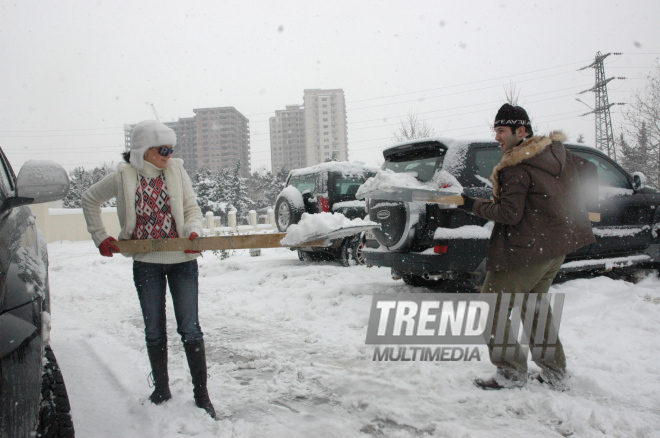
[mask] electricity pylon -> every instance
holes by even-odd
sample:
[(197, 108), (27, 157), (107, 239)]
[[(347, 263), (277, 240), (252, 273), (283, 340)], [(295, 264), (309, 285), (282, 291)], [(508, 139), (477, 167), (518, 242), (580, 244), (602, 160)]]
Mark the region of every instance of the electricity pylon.
[(612, 78), (606, 79), (605, 76), (603, 60), (612, 54), (617, 55), (621, 55), (621, 53), (610, 53), (603, 55), (599, 52), (597, 52), (595, 60), (591, 65), (583, 67), (579, 71), (589, 68), (595, 68), (595, 85), (590, 89), (578, 93), (595, 92), (595, 105), (590, 112), (580, 115), (585, 116), (591, 114), (595, 114), (595, 135), (596, 147), (600, 150), (607, 153), (609, 157), (616, 159), (616, 151), (612, 126), (611, 121), (610, 108), (615, 105), (623, 105), (623, 103), (609, 103), (607, 88), (607, 83), (615, 79), (626, 79), (623, 77)]

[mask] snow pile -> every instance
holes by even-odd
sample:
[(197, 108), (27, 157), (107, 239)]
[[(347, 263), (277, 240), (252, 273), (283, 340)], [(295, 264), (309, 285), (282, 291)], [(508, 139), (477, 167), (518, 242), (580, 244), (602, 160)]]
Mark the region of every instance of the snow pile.
[(368, 179), (358, 190), (356, 194), (356, 198), (363, 198), (368, 197), (370, 193), (377, 192), (394, 192), (401, 191), (405, 189), (437, 190), (442, 189), (447, 189), (453, 192), (462, 192), (463, 188), (455, 177), (449, 173), (443, 170), (436, 173), (431, 181), (424, 183), (417, 180), (415, 172), (410, 172), (398, 173), (388, 169), (380, 170), (375, 176)]
[(621, 188), (601, 185), (599, 187), (599, 199), (606, 199), (610, 197), (619, 196), (626, 196), (633, 195), (634, 191), (631, 189)]
[(416, 178), (416, 174), (410, 173), (397, 173), (388, 169), (383, 170), (379, 170), (375, 176), (370, 178), (363, 184), (360, 187), (356, 193), (356, 198), (364, 198), (366, 194), (379, 190), (388, 191), (386, 190), (396, 191), (397, 188), (418, 188), (422, 185)]
[(290, 185), (282, 190), (278, 198), (283, 198), (289, 201), (292, 208), (299, 209), (304, 209), (304, 201), (301, 193), (298, 189), (291, 185)]
[(469, 142), (451, 139), (445, 138), (447, 139), (439, 139), (448, 149), (443, 162), (442, 169), (447, 172), (454, 175), (460, 174), (465, 165), (465, 161), (469, 147)]
[(434, 239), (490, 239), (492, 231), (492, 221), (483, 226), (470, 225), (452, 229), (439, 227), (436, 230), (434, 234)]
[(365, 172), (374, 173), (379, 170), (379, 166), (368, 165), (361, 162), (326, 162), (300, 169), (295, 169), (290, 172), (290, 175), (295, 176), (314, 174), (322, 171), (325, 172), (334, 172), (342, 174), (343, 177), (360, 176), (364, 176)]
[(298, 224), (291, 225), (287, 230), (287, 235), (279, 242), (283, 245), (293, 245), (311, 240), (316, 236), (326, 234), (333, 231), (354, 226), (371, 225), (379, 225), (374, 222), (358, 218), (351, 220), (347, 219), (342, 213), (336, 213), (323, 212), (314, 214), (303, 213), (301, 219)]
[(649, 230), (650, 226), (646, 225), (648, 226), (638, 227), (592, 227), (592, 231), (596, 236), (601, 237), (615, 237), (632, 236), (636, 234), (642, 233)]
[(432, 182), (425, 184), (425, 188), (432, 189), (440, 188), (445, 189), (449, 189), (455, 191), (462, 192), (462, 186), (456, 178), (449, 172), (443, 169), (434, 175)]
[(353, 200), (355, 201), (350, 201), (338, 202), (334, 203), (332, 208), (333, 210), (334, 211), (338, 209), (345, 208), (366, 208), (366, 204), (364, 200)]

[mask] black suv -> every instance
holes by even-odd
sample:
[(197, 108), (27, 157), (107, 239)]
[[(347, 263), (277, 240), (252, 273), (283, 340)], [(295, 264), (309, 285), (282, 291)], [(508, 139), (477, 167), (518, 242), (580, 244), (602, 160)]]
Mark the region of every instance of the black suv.
[[(275, 207), (275, 219), (279, 231), (285, 232), (291, 224), (298, 224), (303, 213), (315, 214), (325, 212), (340, 213), (349, 219), (364, 218), (366, 215), (365, 202), (357, 200), (355, 195), (360, 186), (369, 178), (376, 174), (378, 167), (360, 163), (342, 162), (326, 162), (309, 167), (292, 170), (288, 176), (283, 190), (278, 196)], [(334, 240), (331, 247), (311, 247), (297, 248), (300, 261), (339, 260), (346, 266), (354, 264), (364, 264), (361, 253), (360, 234)]]
[(35, 225), (35, 219), (27, 204), (41, 203), (63, 198), (69, 190), (69, 179), (64, 169), (56, 163), (47, 161), (27, 161), (16, 178), (4, 153), (0, 148), (0, 437), (25, 437), (32, 436), (73, 437), (74, 433), (66, 389), (54, 355), (48, 344), (50, 329), (50, 309), (48, 275), (48, 258), (45, 238)]
[[(400, 202), (367, 199), (369, 219), (380, 224), (382, 228), (366, 233), (363, 255), (368, 266), (391, 267), (393, 279), (403, 279), (407, 284), (423, 286), (437, 286), (444, 282), (455, 282), (477, 286), (483, 283), (486, 249), (492, 227), (492, 223), (450, 205), (418, 202)], [(597, 166), (599, 181), (599, 205), (600, 221), (592, 223), (597, 242), (568, 255), (559, 274), (577, 271), (597, 273), (610, 272), (627, 275), (642, 269), (657, 269), (660, 261), (660, 238), (657, 233), (660, 226), (660, 195), (657, 190), (643, 186), (645, 178), (641, 173), (632, 176), (611, 159), (594, 148), (567, 144), (567, 148), (573, 153), (587, 159)], [(438, 172), (445, 171), (456, 178), (468, 196), (490, 199), (493, 190), (489, 178), (493, 169), (501, 160), (500, 144), (493, 142), (464, 142), (425, 139), (395, 146), (384, 151), (385, 162), (382, 167), (398, 173), (412, 172), (420, 183), (432, 184)]]

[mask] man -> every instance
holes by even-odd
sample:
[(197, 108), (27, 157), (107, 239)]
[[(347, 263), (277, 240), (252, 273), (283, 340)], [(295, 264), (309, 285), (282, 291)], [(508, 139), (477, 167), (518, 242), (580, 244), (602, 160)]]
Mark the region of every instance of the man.
[[(546, 294), (567, 254), (595, 242), (582, 193), (580, 178), (593, 178), (597, 173), (593, 164), (570, 153), (561, 143), (567, 138), (560, 132), (554, 132), (547, 136), (534, 136), (528, 115), (522, 107), (505, 104), (499, 110), (494, 122), (495, 138), (500, 144), (503, 153), (501, 161), (494, 169), (491, 178), (493, 189), (493, 200), (474, 199), (465, 195), (463, 208), (480, 217), (495, 222), (487, 250), (486, 275), (481, 293), (498, 293), (495, 315), (499, 315), (500, 306), (507, 305), (503, 300), (503, 293), (524, 294), (521, 320), (525, 321), (525, 305), (530, 293), (539, 294), (537, 302)], [(489, 379), (476, 379), (475, 384), (484, 389), (498, 389), (524, 386), (528, 379), (526, 354), (519, 356), (520, 344), (506, 345), (510, 324), (508, 318), (502, 345), (495, 345), (496, 323), (493, 328), (488, 344), (490, 360), (498, 368), (495, 376)], [(551, 313), (546, 320), (543, 342), (543, 355), (533, 355), (533, 360), (542, 370), (536, 379), (557, 388), (562, 388), (566, 377), (566, 361), (559, 337), (546, 358), (547, 338), (552, 322)], [(539, 311), (534, 316), (529, 345), (542, 344), (534, 336)], [(508, 303), (508, 315), (512, 312), (514, 303), (513, 296)]]

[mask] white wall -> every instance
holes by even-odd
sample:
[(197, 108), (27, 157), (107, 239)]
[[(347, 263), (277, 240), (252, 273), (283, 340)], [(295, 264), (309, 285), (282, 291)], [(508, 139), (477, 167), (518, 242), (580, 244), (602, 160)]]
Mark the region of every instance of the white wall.
[[(37, 225), (45, 235), (47, 243), (58, 241), (78, 241), (91, 240), (91, 236), (88, 232), (82, 209), (69, 209), (62, 208), (62, 201), (56, 201), (49, 203), (31, 205), (30, 207), (35, 215)], [(211, 213), (207, 214), (204, 232), (210, 234), (217, 232), (237, 232), (264, 231), (276, 228), (273, 209), (269, 209), (267, 217), (267, 224), (258, 224), (256, 211), (250, 211), (250, 225), (242, 226), (236, 226), (235, 211), (230, 219), (230, 227), (217, 227), (216, 223), (220, 218), (215, 219)], [(109, 235), (117, 238), (120, 231), (119, 221), (116, 212), (116, 208), (102, 208), (102, 220)]]
[[(45, 235), (48, 243), (61, 240), (76, 241), (91, 240), (91, 235), (88, 233), (86, 223), (81, 209), (63, 209), (61, 200), (48, 203), (31, 205), (30, 207), (35, 215), (37, 225)], [(107, 230), (108, 234), (116, 238), (120, 230), (119, 221), (116, 212), (116, 208), (102, 208), (102, 220)]]

